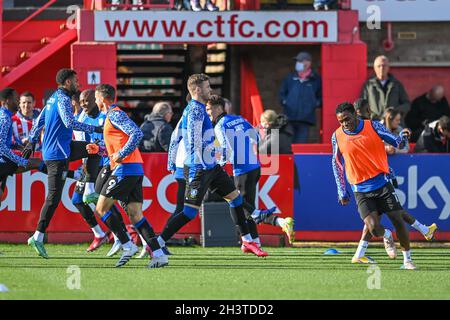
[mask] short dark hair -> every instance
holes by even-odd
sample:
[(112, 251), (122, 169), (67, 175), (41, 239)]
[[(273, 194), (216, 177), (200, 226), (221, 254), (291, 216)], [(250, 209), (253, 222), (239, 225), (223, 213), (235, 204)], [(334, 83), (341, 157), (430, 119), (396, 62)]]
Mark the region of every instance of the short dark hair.
[(356, 112), (355, 108), (352, 103), (348, 102), (344, 102), (340, 104), (339, 104), (336, 109), (336, 114), (342, 113), (346, 111), (351, 113), (353, 114), (357, 113)]
[(8, 87), (4, 89), (0, 92), (0, 101), (5, 101), (13, 97), (14, 93), (16, 93), (15, 89), (11, 88), (12, 87)]
[(385, 109), (383, 117), (385, 118), (388, 117), (391, 121), (399, 114), (401, 114), (401, 111), (393, 107), (389, 107)]
[(31, 92), (27, 91), (25, 92), (23, 92), (22, 95), (21, 93), (19, 98), (22, 97), (29, 97), (34, 101), (35, 101), (35, 97), (34, 96)]
[(98, 92), (105, 98), (113, 101), (115, 99), (116, 95), (116, 91), (114, 87), (108, 84), (101, 84), (96, 87), (95, 91)]
[(223, 110), (225, 107), (225, 101), (221, 96), (217, 95), (211, 95), (207, 103), (213, 106), (220, 106)]
[(66, 80), (71, 78), (77, 74), (73, 69), (63, 68), (58, 71), (56, 75), (56, 83), (59, 85), (64, 85), (64, 84)]
[(209, 76), (205, 75), (207, 74), (199, 73), (201, 74), (194, 74), (189, 77), (187, 85), (189, 91), (191, 91), (195, 89), (195, 88), (199, 86), (204, 82), (209, 80)]
[(442, 116), (439, 120), (438, 124), (441, 129), (444, 130), (450, 131), (450, 117), (446, 116)]
[(369, 108), (369, 105), (368, 100), (367, 100), (363, 98), (359, 98), (354, 102), (353, 106), (354, 105), (355, 110), (360, 110), (365, 108)]

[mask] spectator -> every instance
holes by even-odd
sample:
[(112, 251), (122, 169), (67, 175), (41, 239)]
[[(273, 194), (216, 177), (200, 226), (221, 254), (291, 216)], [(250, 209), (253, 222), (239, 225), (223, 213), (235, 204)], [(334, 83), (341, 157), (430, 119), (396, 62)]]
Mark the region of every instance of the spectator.
[[(401, 118), (401, 114), (399, 110), (390, 107), (385, 110), (385, 114), (383, 119), (381, 122), (389, 131), (397, 135), (400, 135), (400, 132), (404, 129), (400, 126)], [(408, 153), (410, 149), (408, 142), (403, 149), (395, 148), (389, 144), (385, 142), (385, 150), (388, 155), (393, 155), (397, 153)]]
[(357, 116), (362, 119), (365, 120), (369, 120), (370, 118), (370, 107), (367, 100), (362, 98), (358, 98), (354, 103), (354, 107), (356, 111)]
[(41, 110), (35, 109), (35, 99), (32, 93), (28, 92), (25, 92), (20, 95), (19, 102), (19, 107), (18, 111), (12, 118), (12, 129), (14, 141), (20, 145), (25, 146), (29, 142), (28, 137), (32, 127), (35, 119), (39, 116)]
[(78, 119), (78, 117), (81, 113), (82, 111), (82, 109), (79, 102), (80, 98), (81, 91), (79, 91), (74, 94), (73, 94), (71, 98), (71, 102), (73, 109), (73, 113), (76, 119)]
[(157, 102), (155, 105), (151, 114), (145, 116), (145, 120), (141, 127), (144, 136), (141, 142), (140, 150), (146, 152), (168, 152), (171, 136), (173, 129), (169, 124), (173, 115), (172, 106), (167, 102)]
[(385, 56), (378, 56), (374, 62), (375, 77), (368, 79), (365, 83), (362, 90), (361, 97), (367, 100), (371, 109), (372, 119), (381, 120), (387, 107), (393, 107), (401, 111), (403, 116), (406, 115), (410, 108), (410, 101), (402, 83), (389, 73), (389, 59)]
[(205, 10), (210, 11), (217, 11), (220, 9), (215, 5), (213, 4), (211, 0), (206, 0), (204, 8), (201, 7), (200, 0), (190, 0), (189, 3), (189, 5), (193, 11), (197, 12)]
[(296, 71), (289, 74), (285, 77), (282, 83), (279, 94), (279, 99), (283, 107), (284, 113), (287, 117), (293, 129), (293, 143), (307, 143), (309, 135), (309, 127), (316, 125), (316, 108), (321, 107), (321, 79), (317, 73), (311, 69), (312, 62), (312, 58), (310, 54), (306, 52), (301, 52), (293, 59), (296, 61), (295, 68)]
[(414, 150), (415, 153), (450, 153), (450, 117), (446, 116), (442, 116), (439, 120), (427, 124), (419, 137)]
[(288, 121), (287, 117), (283, 114), (277, 115), (274, 111), (269, 109), (264, 112), (261, 116), (261, 125), (264, 129), (265, 133), (260, 143), (259, 148), (259, 154), (292, 154), (292, 147), (291, 147), (293, 135), (293, 131)]
[(314, 0), (313, 6), (316, 11), (319, 10), (323, 10), (336, 9), (337, 0)]
[(414, 99), (411, 109), (406, 116), (405, 120), (406, 124), (412, 131), (411, 141), (416, 141), (425, 127), (426, 124), (436, 120), (445, 115), (450, 117), (450, 107), (445, 95), (445, 91), (442, 85), (438, 85), (433, 87), (430, 91)]

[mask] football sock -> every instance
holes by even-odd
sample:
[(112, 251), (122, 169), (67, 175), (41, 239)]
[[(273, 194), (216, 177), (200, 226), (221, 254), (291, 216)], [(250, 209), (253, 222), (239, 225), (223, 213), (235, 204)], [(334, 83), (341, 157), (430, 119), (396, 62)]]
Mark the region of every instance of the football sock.
[(97, 224), (96, 226), (91, 228), (92, 232), (93, 232), (95, 237), (98, 238), (103, 238), (105, 235), (104, 231), (101, 229), (100, 225)]
[(368, 241), (361, 240), (359, 243), (359, 244), (355, 253), (354, 257), (359, 258), (365, 257), (363, 256), (365, 255), (368, 245)]
[(158, 242), (161, 248), (165, 246), (165, 242), (161, 236), (160, 235), (157, 239)]
[(412, 225), (412, 227), (416, 229), (418, 231), (423, 235), (427, 234), (429, 232), (429, 228), (426, 226), (422, 224), (417, 220), (415, 220), (415, 221)]
[(275, 221), (276, 225), (280, 227), (284, 227), (285, 225), (285, 219), (280, 217), (277, 217)]
[(89, 195), (93, 193), (95, 193), (95, 183), (91, 182), (86, 182), (85, 185), (85, 187), (83, 195), (85, 196)]
[(44, 238), (44, 233), (37, 231), (36, 230), (33, 236), (34, 240), (39, 242), (43, 242)]
[(245, 234), (241, 237), (242, 241), (247, 242), (253, 242), (253, 240), (250, 234)]
[(155, 234), (153, 229), (144, 216), (139, 222), (134, 225), (138, 232), (142, 237), (145, 241), (147, 243), (149, 243), (154, 236), (155, 238)]
[(130, 241), (130, 239), (128, 235), (124, 229), (122, 228), (121, 223), (117, 218), (115, 215), (113, 215), (111, 211), (108, 211), (101, 219), (105, 224), (118, 238), (121, 243), (124, 244)]
[(404, 259), (404, 263), (409, 262), (407, 261), (411, 261), (411, 251), (409, 250), (407, 251), (402, 251)]
[(389, 229), (385, 229), (385, 232), (383, 236), (384, 238), (389, 239), (392, 237), (392, 233)]

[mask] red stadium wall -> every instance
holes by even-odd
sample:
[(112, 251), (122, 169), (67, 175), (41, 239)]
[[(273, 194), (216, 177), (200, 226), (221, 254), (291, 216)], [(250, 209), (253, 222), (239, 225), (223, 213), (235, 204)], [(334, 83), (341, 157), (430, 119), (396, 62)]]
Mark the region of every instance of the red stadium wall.
[[(15, 242), (24, 242), (35, 229), (46, 192), (46, 175), (36, 172), (17, 175), (9, 178), (6, 191), (3, 197), (0, 209), (0, 241)], [(166, 168), (167, 154), (157, 153), (143, 153), (145, 177), (143, 185), (144, 197), (144, 214), (153, 226), (156, 232), (161, 232), (170, 213), (173, 212), (176, 201), (176, 184), (174, 178)], [(276, 205), (281, 216), (293, 216), (293, 157), (286, 155), (272, 159), (269, 163), (262, 158), (262, 174), (259, 184), (258, 198), (260, 207), (271, 207)], [(62, 201), (57, 210), (48, 230), (49, 240), (53, 242), (78, 242), (92, 240), (92, 234), (81, 216), (73, 206), (70, 199), (74, 186), (74, 180), (68, 180), (63, 191)], [(283, 242), (284, 235), (280, 228), (268, 225), (264, 225), (259, 228), (263, 242), (278, 245)], [(199, 216), (179, 231), (179, 236), (190, 235), (199, 238), (201, 232)], [(124, 220), (129, 223), (128, 218)]]

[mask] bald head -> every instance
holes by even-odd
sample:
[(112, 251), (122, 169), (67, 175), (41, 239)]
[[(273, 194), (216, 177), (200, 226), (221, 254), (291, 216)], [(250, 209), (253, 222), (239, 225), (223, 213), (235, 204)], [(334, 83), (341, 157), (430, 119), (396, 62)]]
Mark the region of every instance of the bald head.
[(82, 109), (88, 114), (90, 114), (93, 110), (98, 109), (98, 108), (95, 102), (95, 90), (91, 89), (87, 89), (87, 90), (82, 91), (80, 95), (79, 103)]
[(389, 71), (389, 60), (386, 56), (382, 55), (375, 58), (374, 63), (374, 69), (377, 79), (381, 81), (382, 80), (387, 80)]
[(441, 85), (435, 85), (437, 86), (433, 86), (428, 95), (430, 101), (434, 103), (435, 102), (437, 102), (443, 99), (445, 95), (445, 90), (443, 86)]
[(169, 102), (159, 102), (155, 104), (153, 108), (152, 113), (153, 114), (160, 117), (164, 118), (167, 122), (170, 122), (173, 114), (172, 108)]

